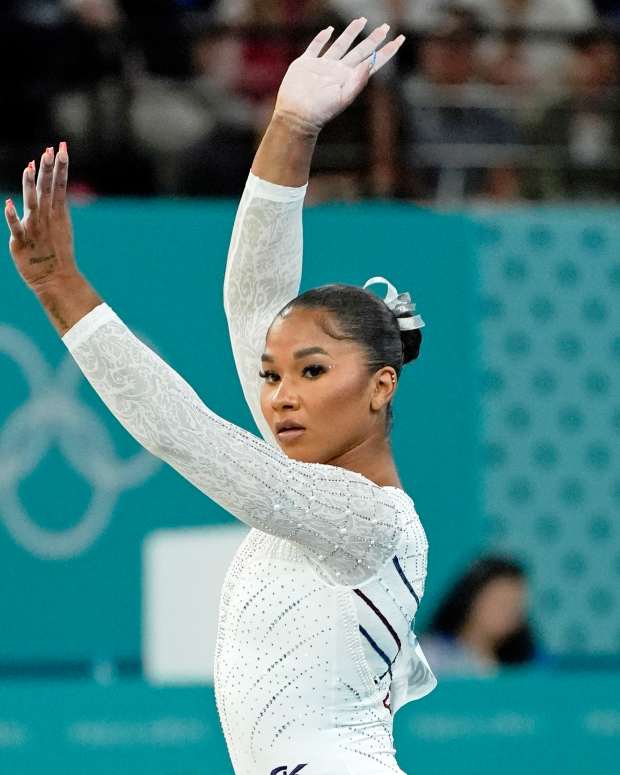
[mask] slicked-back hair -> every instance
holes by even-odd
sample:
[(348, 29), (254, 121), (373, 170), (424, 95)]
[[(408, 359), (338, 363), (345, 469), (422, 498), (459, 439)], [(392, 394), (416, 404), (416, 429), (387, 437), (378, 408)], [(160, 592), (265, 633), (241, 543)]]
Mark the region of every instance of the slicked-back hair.
[[(319, 318), (319, 325), (331, 337), (339, 340), (348, 339), (361, 345), (367, 353), (367, 366), (369, 375), (386, 366), (391, 366), (399, 377), (403, 366), (418, 357), (422, 338), (420, 330), (401, 331), (397, 317), (382, 299), (361, 287), (343, 284), (328, 284), (308, 290), (287, 304), (278, 314), (282, 316), (296, 308), (323, 310), (327, 314)], [(393, 420), (391, 401), (386, 410), (386, 437), (391, 432)], [(410, 317), (410, 312), (399, 317)]]

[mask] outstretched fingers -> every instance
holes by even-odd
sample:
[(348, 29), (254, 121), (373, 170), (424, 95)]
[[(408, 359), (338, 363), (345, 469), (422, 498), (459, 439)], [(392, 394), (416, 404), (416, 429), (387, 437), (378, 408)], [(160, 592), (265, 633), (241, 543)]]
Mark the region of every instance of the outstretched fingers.
[(343, 63), (352, 67), (356, 66), (369, 56), (385, 40), (390, 28), (389, 24), (384, 24), (374, 30), (366, 39), (361, 42), (344, 56), (342, 60)]
[(13, 239), (15, 239), (20, 245), (24, 245), (26, 240), (26, 236), (24, 227), (19, 218), (14, 205), (11, 199), (7, 199), (5, 206), (5, 217)]
[(24, 209), (24, 218), (31, 218), (36, 220), (38, 207), (36, 187), (35, 184), (35, 162), (31, 161), (23, 172), (22, 181)]
[(396, 53), (406, 38), (401, 34), (400, 36), (373, 53), (353, 69), (351, 76), (348, 80), (343, 90), (343, 102), (349, 105), (364, 88), (368, 82), (369, 78), (388, 62)]
[(44, 218), (50, 214), (52, 201), (52, 193), (54, 162), (54, 151), (53, 147), (48, 147), (42, 155), (37, 180), (37, 188), (38, 206), (40, 217)]
[(362, 68), (362, 64), (368, 67), (371, 75), (375, 73), (383, 67), (397, 52), (405, 41), (405, 35), (400, 35), (385, 45), (370, 56), (365, 59), (363, 63), (358, 66)]
[(367, 22), (366, 17), (362, 17), (351, 22), (325, 53), (322, 58), (330, 60), (340, 60), (347, 52), (355, 40), (364, 28)]
[(318, 57), (321, 51), (330, 38), (334, 30), (335, 29), (331, 26), (324, 29), (316, 35), (302, 55), (304, 57)]
[(56, 156), (53, 173), (52, 194), (52, 209), (56, 210), (64, 208), (66, 204), (66, 194), (69, 162), (66, 142), (62, 141), (59, 146), (59, 150)]

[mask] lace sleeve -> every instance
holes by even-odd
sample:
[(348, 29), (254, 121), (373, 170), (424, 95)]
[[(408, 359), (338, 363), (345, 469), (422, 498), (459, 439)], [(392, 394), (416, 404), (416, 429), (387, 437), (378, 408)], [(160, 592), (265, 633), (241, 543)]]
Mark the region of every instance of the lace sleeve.
[(262, 436), (273, 445), (278, 445), (260, 410), (260, 357), (264, 349), (266, 332), (278, 311), (299, 293), (302, 267), (302, 207), (307, 186), (290, 187), (273, 184), (250, 174), (237, 213), (229, 251), (224, 284), (224, 306), (228, 322), (232, 350), (245, 398)]
[(403, 508), (396, 495), (356, 473), (335, 466), (298, 462), (287, 457), (283, 452), (241, 428), (222, 419), (205, 406), (193, 389), (167, 364), (135, 336), (107, 305), (101, 304), (85, 316), (62, 338), (80, 368), (107, 407), (140, 444), (170, 465), (205, 494), (237, 518), (261, 531), (299, 543), (309, 557), (323, 568), (335, 584), (357, 584), (370, 577), (395, 553), (403, 528)]

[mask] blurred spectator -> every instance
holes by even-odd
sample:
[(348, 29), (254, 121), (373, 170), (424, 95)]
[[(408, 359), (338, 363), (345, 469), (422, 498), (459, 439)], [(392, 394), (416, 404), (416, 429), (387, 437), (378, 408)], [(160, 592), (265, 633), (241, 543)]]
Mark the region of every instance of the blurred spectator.
[(570, 95), (549, 108), (534, 131), (532, 140), (539, 148), (540, 172), (533, 177), (530, 194), (538, 198), (615, 199), (620, 195), (620, 86), (618, 70), (620, 63), (616, 41), (610, 34), (599, 29), (577, 36), (574, 41), (569, 81), (571, 88)]
[(518, 182), (513, 167), (518, 139), (517, 128), (497, 109), (498, 95), (479, 78), (480, 63), (476, 52), (479, 39), (479, 23), (475, 15), (458, 7), (447, 7), (421, 46), (419, 72), (404, 81), (402, 87), (402, 103), (406, 166), (406, 177), (401, 183), (402, 194), (416, 198), (455, 201), (479, 196), (502, 200), (514, 199), (518, 194)]
[(461, 674), (495, 675), (501, 666), (529, 663), (537, 657), (532, 634), (526, 618), (527, 586), (525, 573), (520, 564), (506, 557), (490, 555), (476, 560), (452, 586), (434, 614), (427, 632), (420, 637), (420, 642), (432, 668), (438, 674)]
[[(573, 33), (590, 28), (596, 22), (596, 14), (591, 0), (460, 0), (459, 5), (477, 14), (483, 26), (500, 31), (500, 34), (490, 34), (485, 37), (480, 48), (480, 53), (489, 79), (497, 84), (527, 87), (533, 82), (543, 91), (555, 91), (562, 86), (570, 50), (561, 40), (536, 37), (541, 33)], [(444, 4), (444, 0), (422, 0), (407, 3), (409, 22), (415, 27), (430, 28), (435, 24)], [(523, 30), (534, 33), (533, 37), (525, 39), (514, 31)]]

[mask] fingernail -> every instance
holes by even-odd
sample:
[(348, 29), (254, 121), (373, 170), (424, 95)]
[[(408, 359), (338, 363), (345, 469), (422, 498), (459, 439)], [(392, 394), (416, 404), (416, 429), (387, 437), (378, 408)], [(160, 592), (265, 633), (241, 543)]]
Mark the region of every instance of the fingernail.
[(65, 162), (68, 158), (67, 148), (67, 144), (66, 141), (61, 141), (59, 145), (59, 151), (58, 155), (61, 161)]
[(14, 205), (12, 201), (13, 200), (9, 198), (7, 199), (6, 200), (6, 207), (8, 211), (12, 214), (14, 211)]
[(34, 166), (34, 164), (31, 160), (28, 165), (26, 169), (26, 173), (29, 180), (34, 180), (35, 171)]
[(365, 23), (367, 22), (367, 18), (365, 17), (360, 17), (358, 21), (364, 22)]
[(54, 151), (53, 147), (47, 147), (45, 153), (48, 158), (49, 159), (53, 158), (54, 152)]

